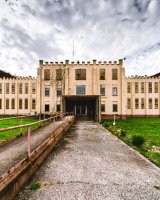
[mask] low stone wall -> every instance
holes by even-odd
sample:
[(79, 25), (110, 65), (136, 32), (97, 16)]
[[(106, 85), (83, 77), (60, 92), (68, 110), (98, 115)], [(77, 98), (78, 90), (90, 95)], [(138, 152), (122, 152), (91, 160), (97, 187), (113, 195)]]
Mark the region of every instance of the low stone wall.
[(53, 148), (62, 137), (66, 131), (70, 128), (70, 126), (74, 123), (75, 117), (71, 117), (71, 119), (63, 124), (63, 125), (46, 140), (37, 148), (32, 152), (30, 157), (25, 159), (19, 163), (19, 165), (13, 172), (9, 173), (9, 175), (2, 180), (0, 180), (0, 199), (3, 200), (10, 200), (14, 198), (14, 197), (35, 172), (45, 159), (52, 150)]

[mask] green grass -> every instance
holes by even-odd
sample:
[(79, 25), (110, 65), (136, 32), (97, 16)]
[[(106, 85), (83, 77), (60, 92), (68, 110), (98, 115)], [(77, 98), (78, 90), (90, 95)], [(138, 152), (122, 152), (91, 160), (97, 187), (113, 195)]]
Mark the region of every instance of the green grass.
[[(160, 118), (129, 118), (126, 120), (118, 120), (116, 121), (116, 125), (115, 127), (112, 125), (113, 121), (108, 121), (108, 123), (105, 123), (107, 129), (108, 129), (113, 133), (116, 135), (126, 143), (133, 147), (133, 148), (137, 150), (146, 157), (148, 158), (154, 163), (158, 166), (160, 167)], [(143, 137), (145, 141), (143, 145), (139, 147), (134, 146), (132, 143), (132, 138), (135, 136), (141, 136)], [(123, 137), (120, 135), (118, 130), (123, 130), (127, 133)]]
[[(5, 132), (0, 132), (0, 142), (7, 140), (16, 136), (20, 135), (20, 129), (13, 129), (15, 130), (3, 131)], [(3, 128), (4, 128), (20, 125), (20, 119), (10, 119), (12, 120), (8, 120), (0, 121), (0, 129)], [(38, 121), (36, 120), (39, 120), (34, 117), (24, 117), (26, 118), (22, 118), (22, 124), (27, 124), (32, 123)], [(23, 133), (27, 132), (28, 127), (24, 127), (22, 130), (22, 134)], [(37, 125), (33, 125), (31, 128), (31, 130), (36, 128), (40, 125), (38, 123)], [(0, 118), (10, 117), (12, 116), (0, 116)]]

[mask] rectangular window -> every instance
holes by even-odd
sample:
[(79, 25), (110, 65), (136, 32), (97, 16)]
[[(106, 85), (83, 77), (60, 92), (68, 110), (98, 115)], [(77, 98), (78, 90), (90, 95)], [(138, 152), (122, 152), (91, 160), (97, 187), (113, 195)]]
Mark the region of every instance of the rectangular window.
[(2, 94), (2, 83), (0, 83), (0, 94)]
[(112, 90), (112, 94), (113, 96), (117, 96), (118, 95), (118, 91), (117, 87), (113, 87)]
[(76, 88), (76, 94), (79, 95), (84, 95), (86, 91), (86, 86), (84, 85), (77, 85)]
[(36, 100), (34, 99), (32, 99), (32, 109), (36, 109)]
[(25, 109), (28, 109), (28, 99), (26, 97), (25, 102)]
[(50, 88), (45, 88), (45, 96), (50, 96)]
[(23, 93), (22, 88), (23, 87), (22, 83), (19, 83), (19, 94), (22, 94)]
[(144, 103), (144, 98), (141, 98), (141, 109), (144, 109), (145, 108)]
[(86, 69), (76, 69), (75, 72), (75, 80), (86, 80)]
[(101, 112), (105, 112), (105, 104), (101, 104)]
[(141, 93), (144, 93), (144, 82), (141, 82)]
[(151, 93), (152, 93), (152, 82), (149, 82), (148, 85), (148, 92)]
[(56, 80), (62, 80), (62, 69), (57, 69), (56, 72)]
[(12, 83), (12, 94), (15, 94), (15, 83)]
[(135, 82), (135, 93), (138, 93), (139, 91), (138, 82)]
[(36, 84), (34, 83), (32, 83), (32, 94), (35, 94), (36, 92)]
[(22, 109), (22, 99), (19, 99), (19, 109)]
[(28, 83), (25, 83), (25, 94), (28, 94)]
[(105, 69), (100, 69), (100, 80), (105, 80)]
[(50, 80), (50, 69), (44, 69), (44, 80)]
[(58, 88), (56, 89), (57, 95), (57, 96), (61, 96), (62, 94), (62, 88)]
[(154, 92), (157, 93), (158, 93), (158, 82), (155, 82), (154, 85)]
[(2, 99), (0, 99), (0, 109), (2, 109)]
[(60, 112), (61, 111), (61, 107), (59, 103), (57, 106), (57, 112)]
[(6, 94), (9, 94), (9, 83), (6, 83)]
[(11, 99), (11, 109), (15, 109), (15, 99)]
[(127, 82), (127, 93), (131, 93), (131, 82)]
[(139, 109), (139, 99), (137, 97), (135, 100), (135, 109)]
[(118, 112), (118, 105), (119, 104), (115, 103), (111, 106), (113, 106), (112, 109), (113, 107), (113, 112)]
[(118, 70), (116, 69), (112, 69), (112, 80), (118, 80)]
[(158, 109), (158, 98), (155, 98), (155, 109)]
[(45, 112), (49, 112), (50, 108), (49, 104), (45, 104)]
[(101, 85), (100, 86), (100, 95), (105, 96), (105, 87)]
[(9, 109), (9, 99), (6, 99), (6, 109)]
[(127, 100), (127, 109), (131, 109), (131, 99), (129, 97)]
[(149, 98), (149, 109), (152, 109), (152, 98)]

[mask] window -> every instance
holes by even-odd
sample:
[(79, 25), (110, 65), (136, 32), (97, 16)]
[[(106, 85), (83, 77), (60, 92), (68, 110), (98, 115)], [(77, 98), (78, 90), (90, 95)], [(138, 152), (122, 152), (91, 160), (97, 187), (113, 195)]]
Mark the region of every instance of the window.
[(62, 89), (61, 88), (57, 88), (56, 92), (57, 90), (57, 96), (61, 96), (62, 94)]
[(15, 99), (11, 99), (11, 109), (15, 109)]
[(32, 109), (36, 109), (36, 100), (34, 99), (32, 99)]
[(45, 88), (45, 96), (50, 96), (50, 88)]
[(127, 82), (127, 93), (131, 93), (131, 82)]
[(112, 80), (118, 80), (118, 73), (117, 69), (112, 69)]
[(45, 104), (45, 112), (49, 112), (50, 107), (49, 104)]
[(139, 109), (139, 99), (137, 97), (135, 100), (135, 109)]
[(100, 80), (105, 80), (105, 69), (100, 69)]
[(101, 112), (105, 112), (105, 104), (101, 104)]
[(113, 96), (117, 96), (118, 94), (118, 92), (117, 87), (113, 87), (112, 90), (112, 94)]
[(138, 93), (139, 92), (138, 83), (139, 82), (135, 82), (135, 93)]
[(0, 83), (0, 94), (2, 94), (2, 83)]
[(26, 97), (25, 102), (25, 109), (28, 109), (28, 99)]
[(154, 85), (154, 92), (157, 93), (158, 93), (158, 82), (155, 82)]
[(76, 88), (76, 94), (79, 95), (84, 95), (85, 93), (86, 88), (85, 85), (77, 85)]
[(23, 90), (22, 92), (22, 83), (19, 83), (19, 94), (22, 94)]
[(9, 94), (9, 83), (6, 83), (6, 94)]
[(141, 98), (141, 109), (142, 109), (146, 108), (144, 106), (144, 98)]
[(62, 69), (57, 69), (56, 72), (56, 80), (62, 80)]
[(141, 82), (141, 93), (144, 93), (144, 82)]
[(22, 109), (22, 99), (19, 99), (19, 109)]
[(149, 109), (152, 109), (152, 98), (150, 98), (149, 101)]
[(127, 109), (131, 109), (131, 99), (129, 97), (127, 100)]
[(9, 109), (9, 99), (6, 99), (6, 109)]
[(2, 99), (0, 99), (0, 109), (2, 109)]
[(12, 94), (15, 94), (15, 83), (12, 83)]
[(57, 112), (60, 112), (61, 111), (61, 107), (59, 103), (57, 106)]
[(76, 69), (75, 72), (75, 76), (76, 74), (75, 80), (86, 80), (86, 69)]
[(158, 98), (155, 98), (155, 109), (158, 109)]
[(34, 83), (32, 83), (32, 94), (35, 94), (36, 92), (36, 84)]
[(50, 80), (50, 69), (44, 69), (44, 80)]
[(105, 87), (101, 85), (100, 86), (100, 95), (105, 96)]
[(25, 94), (28, 94), (28, 83), (25, 83)]
[(152, 93), (152, 82), (147, 83), (149, 84), (148, 87), (148, 92), (151, 93)]
[(117, 103), (114, 103), (113, 106), (113, 112), (118, 112), (118, 107)]

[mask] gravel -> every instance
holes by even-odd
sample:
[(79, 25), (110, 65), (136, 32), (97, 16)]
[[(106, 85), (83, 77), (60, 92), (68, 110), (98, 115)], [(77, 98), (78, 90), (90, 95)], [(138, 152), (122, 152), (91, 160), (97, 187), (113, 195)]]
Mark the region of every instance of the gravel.
[[(37, 172), (28, 184), (17, 196), (14, 200), (84, 200), (129, 200), (160, 200), (160, 169), (150, 162), (137, 152), (125, 144), (116, 137), (106, 130), (99, 124), (94, 122), (77, 121), (70, 129), (63, 140), (61, 140), (60, 144), (48, 157), (46, 161), (43, 165)], [(31, 185), (38, 182), (42, 183), (40, 189), (33, 191), (30, 189)]]

